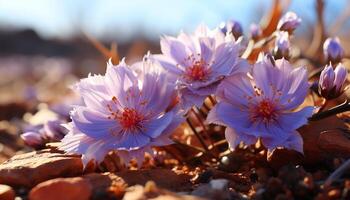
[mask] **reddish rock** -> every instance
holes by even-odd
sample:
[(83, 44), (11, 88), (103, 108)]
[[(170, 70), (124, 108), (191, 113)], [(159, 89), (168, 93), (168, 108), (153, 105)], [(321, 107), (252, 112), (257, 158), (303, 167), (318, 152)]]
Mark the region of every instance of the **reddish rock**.
[(338, 130), (333, 130), (329, 131), (326, 131), (321, 133), (317, 142), (317, 143), (320, 148), (321, 149), (330, 153), (334, 156), (340, 156), (349, 157), (350, 153), (350, 140), (348, 135), (342, 131)]
[(163, 189), (158, 188), (154, 182), (150, 181), (144, 187), (140, 185), (137, 185), (132, 187), (127, 190), (129, 190), (125, 195), (123, 199), (124, 200), (144, 200), (148, 199), (157, 200), (202, 200), (202, 198), (194, 196), (186, 195), (179, 195)]
[[(336, 116), (332, 116), (321, 120), (309, 122), (309, 124), (302, 127), (297, 131), (303, 136), (304, 146), (304, 155), (303, 164), (309, 164), (313, 165), (323, 161), (326, 159), (331, 159), (333, 154), (338, 154), (338, 149), (335, 150), (328, 145), (326, 145), (321, 141), (322, 144), (319, 143), (320, 137), (323, 132), (326, 131), (338, 129), (347, 129), (343, 120)], [(338, 141), (334, 140), (333, 139), (334, 143), (338, 143)]]
[(8, 185), (4, 185), (0, 184), (0, 199), (3, 200), (14, 200), (15, 198), (15, 193), (13, 189), (9, 186)]
[(88, 180), (84, 179), (80, 177), (73, 178), (58, 178), (50, 180), (44, 182), (39, 184), (30, 191), (29, 196), (29, 200), (63, 200), (61, 199), (70, 200), (87, 200), (91, 198), (92, 192), (92, 187)]
[(119, 176), (130, 186), (140, 184), (138, 185), (143, 185), (147, 182), (150, 181), (154, 181), (159, 187), (171, 190), (172, 191), (182, 191), (187, 190), (191, 188), (190, 176), (183, 174), (177, 174), (171, 170), (167, 169), (158, 168), (156, 169), (152, 169), (132, 171), (125, 171), (114, 173), (118, 176)]
[(292, 150), (284, 149), (276, 149), (270, 157), (268, 157), (268, 162), (271, 167), (276, 170), (281, 168), (281, 167), (286, 165), (288, 164), (292, 164), (297, 165), (302, 163), (304, 156), (300, 153), (296, 151)]
[(0, 183), (9, 185), (14, 186), (18, 186), (31, 187), (43, 181), (58, 177), (65, 177), (81, 175), (83, 172), (83, 166), (80, 157), (71, 155), (66, 155), (59, 153), (53, 153), (46, 149), (47, 150), (36, 151), (15, 156), (0, 165)]
[(100, 174), (93, 173), (81, 177), (67, 178), (58, 178), (46, 181), (37, 185), (30, 191), (29, 196), (29, 200), (56, 200), (65, 199), (69, 200), (102, 199), (121, 199), (125, 192), (127, 186), (123, 180), (115, 175), (110, 173)]

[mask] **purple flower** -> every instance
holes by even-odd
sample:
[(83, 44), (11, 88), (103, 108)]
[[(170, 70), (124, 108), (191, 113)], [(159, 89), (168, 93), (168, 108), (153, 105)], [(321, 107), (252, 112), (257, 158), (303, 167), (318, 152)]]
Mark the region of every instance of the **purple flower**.
[(60, 149), (64, 150), (69, 153), (73, 153), (82, 154), (82, 160), (85, 165), (92, 160), (97, 162), (101, 162), (109, 151), (115, 150), (127, 165), (129, 159), (134, 158), (141, 162), (143, 158), (144, 153), (150, 151), (152, 146), (158, 146), (170, 144), (169, 134), (181, 123), (183, 119), (182, 114), (178, 108), (171, 105), (177, 96), (177, 92), (174, 84), (169, 82), (166, 74), (155, 64), (146, 58), (142, 63), (138, 63), (130, 67), (122, 60), (119, 65), (114, 66), (109, 62), (105, 76), (96, 75), (83, 79), (75, 86), (75, 90), (79, 93), (84, 102), (84, 105), (76, 106), (71, 113), (72, 122), (65, 126), (70, 131), (63, 140)]
[(289, 58), (289, 54), (290, 46), (289, 36), (288, 32), (282, 31), (278, 32), (277, 32), (276, 36), (274, 52), (275, 56), (275, 58), (284, 58), (288, 59)]
[(20, 136), (27, 145), (35, 148), (38, 147), (42, 146), (44, 142), (42, 141), (44, 140), (42, 136), (42, 135), (37, 132), (29, 131), (30, 132), (26, 132), (20, 135)]
[(254, 40), (258, 40), (260, 37), (262, 33), (261, 27), (257, 24), (253, 23), (250, 26), (250, 34), (252, 39)]
[(295, 14), (297, 13), (291, 12), (287, 12), (279, 21), (277, 27), (278, 30), (282, 31), (286, 31), (290, 33), (290, 34), (300, 25), (301, 21), (301, 19)]
[(333, 66), (331, 64), (326, 66), (325, 67), (321, 73), (319, 81), (319, 92), (323, 97), (327, 99), (331, 99), (339, 97), (343, 92), (344, 91), (344, 87), (343, 87), (346, 80), (347, 75), (347, 71), (345, 67), (340, 63), (336, 66), (335, 70), (333, 70)]
[(241, 24), (239, 22), (232, 20), (230, 20), (226, 22), (228, 23), (224, 23), (224, 22), (220, 24), (220, 30), (221, 30), (223, 34), (232, 33), (236, 40), (243, 35), (243, 30)]
[(181, 32), (177, 38), (166, 36), (161, 39), (161, 47), (162, 55), (154, 55), (153, 58), (159, 62), (168, 72), (172, 77), (173, 81), (176, 82), (184, 108), (192, 107), (193, 105), (200, 106), (205, 98), (209, 95), (214, 93), (220, 81), (227, 75), (239, 73), (244, 73), (248, 71), (248, 64), (242, 59), (239, 58), (239, 45), (235, 43), (234, 37), (230, 34), (225, 36), (219, 29), (209, 30), (206, 26), (202, 25), (197, 28), (194, 34), (188, 35)]
[(334, 38), (328, 38), (324, 43), (323, 48), (325, 59), (329, 62), (337, 63), (341, 61), (344, 55), (344, 51), (340, 43), (340, 41), (338, 37)]
[(41, 147), (45, 144), (49, 142), (55, 142), (59, 141), (65, 136), (67, 132), (65, 128), (60, 125), (65, 122), (61, 120), (56, 119), (58, 120), (50, 120), (44, 123), (39, 125), (31, 126), (27, 127), (24, 132), (21, 136), (21, 137), (27, 145), (36, 148)]
[(242, 141), (249, 145), (254, 143), (260, 138), (262, 142), (268, 150), (269, 154), (278, 147), (283, 147), (293, 149), (303, 153), (303, 144), (302, 139), (296, 129), (308, 122), (307, 118), (312, 115), (314, 107), (306, 107), (296, 111), (295, 110), (304, 100), (308, 92), (309, 85), (307, 81), (307, 72), (305, 68), (301, 67), (294, 69), (290, 66), (289, 62), (283, 59), (277, 60), (273, 64), (267, 56), (263, 60), (259, 61), (254, 65), (251, 76), (234, 75), (229, 77), (222, 81), (217, 90), (217, 95), (219, 102), (209, 113), (207, 121), (209, 122), (227, 126), (225, 135), (231, 148), (234, 148)]

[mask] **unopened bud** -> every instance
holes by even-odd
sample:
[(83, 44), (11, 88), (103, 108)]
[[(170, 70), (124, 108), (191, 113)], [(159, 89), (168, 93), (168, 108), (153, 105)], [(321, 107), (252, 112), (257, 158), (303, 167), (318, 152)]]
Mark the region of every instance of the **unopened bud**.
[(282, 31), (281, 31), (276, 34), (275, 46), (274, 49), (274, 53), (275, 59), (279, 59), (283, 58), (287, 59), (289, 58), (290, 46), (289, 36), (288, 32)]
[(324, 98), (329, 99), (333, 99), (339, 97), (344, 91), (344, 84), (346, 80), (347, 75), (347, 71), (345, 67), (340, 63), (340, 65), (339, 63), (334, 71), (333, 68), (331, 64), (326, 66), (322, 72), (321, 73), (319, 81), (319, 92)]
[(258, 40), (260, 37), (262, 33), (261, 27), (258, 25), (254, 23), (253, 22), (250, 26), (250, 34), (252, 39), (254, 40)]
[(287, 12), (279, 21), (277, 27), (278, 30), (282, 31), (286, 31), (290, 33), (290, 34), (300, 25), (301, 21), (301, 19), (295, 14), (297, 13), (291, 12)]
[(341, 62), (342, 59), (344, 55), (344, 51), (340, 43), (340, 42), (339, 38), (335, 37), (337, 38), (328, 38), (324, 43), (323, 48), (325, 59), (327, 60), (327, 64), (328, 62), (337, 63)]
[(35, 132), (29, 131), (31, 132), (26, 132), (19, 136), (24, 140), (24, 141), (26, 144), (32, 147), (37, 147), (42, 145), (43, 143), (43, 139), (40, 133), (36, 132)]
[(229, 22), (224, 23), (224, 22), (220, 24), (220, 29), (224, 34), (228, 33), (232, 33), (236, 40), (243, 34), (243, 30), (241, 24), (239, 22), (232, 20), (227, 21)]

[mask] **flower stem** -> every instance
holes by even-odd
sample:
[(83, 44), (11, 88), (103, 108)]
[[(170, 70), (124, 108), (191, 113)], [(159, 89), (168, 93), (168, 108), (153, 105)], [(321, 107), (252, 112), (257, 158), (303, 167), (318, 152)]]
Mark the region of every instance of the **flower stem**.
[(329, 101), (326, 100), (328, 99), (324, 99), (320, 108), (318, 111), (318, 113), (322, 112), (326, 107), (329, 102)]
[(333, 181), (339, 178), (349, 169), (350, 169), (350, 159), (349, 159), (345, 162), (337, 169), (328, 177), (324, 184), (324, 187), (327, 187), (331, 185)]
[(208, 152), (209, 150), (207, 146), (204, 141), (204, 140), (201, 136), (196, 130), (194, 126), (190, 120), (191, 119), (187, 118), (186, 121), (195, 135), (198, 139), (201, 144), (205, 150), (206, 151)]
[(217, 103), (215, 99), (212, 95), (209, 95), (209, 99), (211, 102), (213, 106)]
[(350, 104), (348, 100), (345, 101), (345, 102), (330, 109), (325, 111), (321, 112), (315, 114), (308, 119), (311, 121), (315, 121), (323, 119), (343, 112), (350, 111)]

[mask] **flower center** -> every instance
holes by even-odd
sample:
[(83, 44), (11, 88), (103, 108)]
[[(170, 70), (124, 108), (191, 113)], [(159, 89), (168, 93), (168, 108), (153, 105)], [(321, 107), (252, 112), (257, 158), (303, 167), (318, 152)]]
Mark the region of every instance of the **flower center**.
[(135, 129), (141, 129), (142, 127), (142, 121), (144, 120), (144, 116), (137, 111), (136, 109), (132, 108), (124, 107), (126, 108), (122, 108), (118, 107), (121, 106), (117, 98), (113, 96), (112, 100), (112, 104), (107, 104), (107, 107), (110, 112), (110, 114), (107, 119), (113, 119), (119, 122), (124, 130)]
[(194, 61), (192, 66), (186, 68), (186, 76), (189, 80), (194, 81), (205, 81), (208, 77), (210, 73), (210, 71), (207, 67), (207, 65), (204, 60), (199, 60), (201, 61)]
[(116, 118), (119, 122), (122, 125), (123, 129), (128, 129), (141, 128), (141, 124), (140, 124), (143, 119), (142, 115), (139, 114), (135, 109), (131, 108), (124, 108), (124, 110), (121, 114), (117, 115), (116, 114)]
[(254, 121), (259, 118), (260, 120), (261, 118), (264, 122), (268, 122), (271, 120), (275, 119), (276, 115), (276, 111), (273, 102), (272, 102), (268, 100), (263, 100), (259, 102), (259, 103), (255, 108), (252, 115), (251, 120)]

